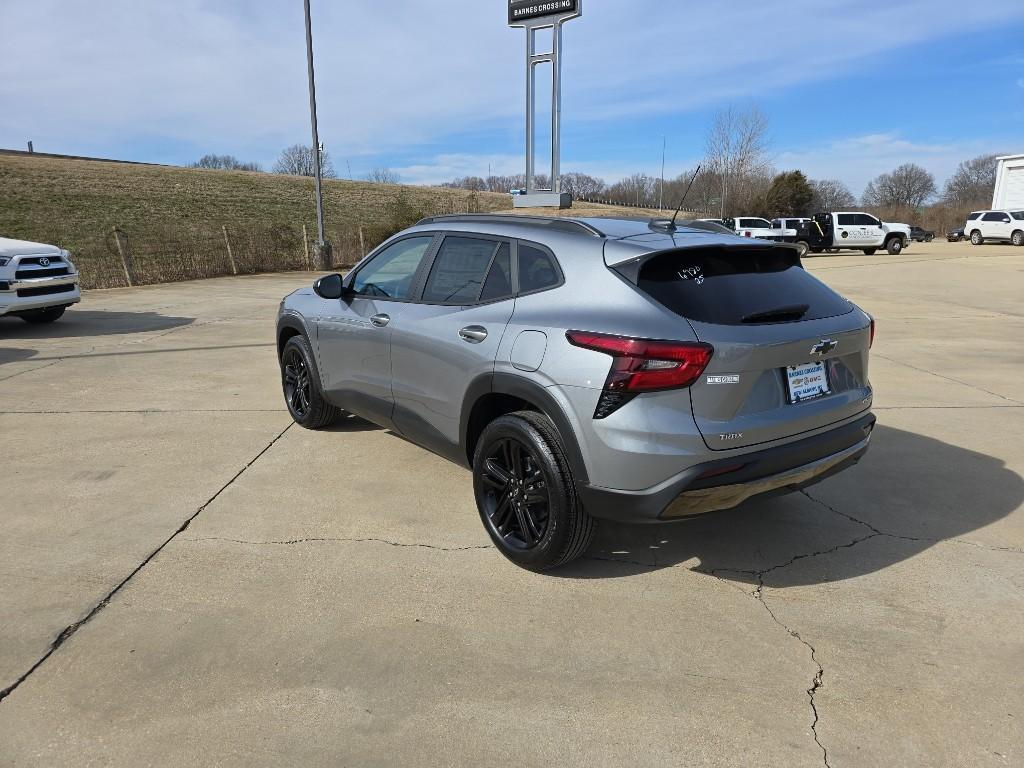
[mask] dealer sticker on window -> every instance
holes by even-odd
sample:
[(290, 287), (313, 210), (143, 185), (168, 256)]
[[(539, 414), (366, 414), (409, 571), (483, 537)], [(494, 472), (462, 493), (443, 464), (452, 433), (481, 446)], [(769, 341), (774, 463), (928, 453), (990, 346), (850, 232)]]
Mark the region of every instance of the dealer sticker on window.
[(789, 403), (797, 403), (802, 402), (829, 394), (830, 390), (824, 361), (796, 366), (789, 366), (786, 370), (789, 398)]

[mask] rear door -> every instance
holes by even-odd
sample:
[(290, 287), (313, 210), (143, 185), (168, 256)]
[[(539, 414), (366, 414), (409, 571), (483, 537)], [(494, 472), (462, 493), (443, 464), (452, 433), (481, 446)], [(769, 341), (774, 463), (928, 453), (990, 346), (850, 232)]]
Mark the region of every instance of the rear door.
[(474, 234), (447, 233), (429, 267), (423, 288), (415, 303), (409, 304), (391, 326), (392, 386), (395, 402), (395, 426), (408, 437), (441, 453), (448, 453), (459, 444), (461, 410), (469, 385), (481, 375), (492, 373), (498, 346), (514, 309), (513, 240)]
[(699, 339), (715, 347), (710, 365), (688, 392), (694, 417), (708, 447), (716, 451), (752, 446), (796, 435), (833, 424), (867, 410), (872, 399), (867, 372), (870, 329), (868, 316), (802, 269), (789, 248), (722, 247), (665, 252), (649, 260), (640, 270), (638, 288), (689, 321)]

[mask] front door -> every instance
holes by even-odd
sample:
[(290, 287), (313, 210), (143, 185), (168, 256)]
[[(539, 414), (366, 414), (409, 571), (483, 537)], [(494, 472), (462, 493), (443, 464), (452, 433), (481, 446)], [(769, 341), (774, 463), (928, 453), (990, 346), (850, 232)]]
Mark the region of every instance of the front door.
[(402, 239), (390, 245), (364, 264), (347, 283), (353, 292), (338, 300), (325, 300), (317, 325), (317, 338), (321, 375), (328, 400), (342, 408), (386, 427), (393, 426), (393, 409), (391, 351), (393, 328), (410, 306), (408, 301), (417, 285), (421, 266), (431, 250), (434, 235), (421, 235)]
[(408, 306), (392, 325), (392, 383), (395, 402), (395, 427), (406, 436), (438, 452), (463, 461), (466, 457), (457, 455), (460, 438), (460, 418), (466, 393), (472, 382), (493, 372), (497, 349), (514, 309), (511, 243), (507, 240), (479, 235), (447, 234), (430, 266), (420, 300)]

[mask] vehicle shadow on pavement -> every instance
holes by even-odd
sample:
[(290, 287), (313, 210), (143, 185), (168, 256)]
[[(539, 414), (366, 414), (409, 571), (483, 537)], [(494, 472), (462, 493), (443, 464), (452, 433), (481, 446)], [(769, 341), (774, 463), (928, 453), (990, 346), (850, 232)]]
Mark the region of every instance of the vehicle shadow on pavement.
[(318, 431), (328, 433), (353, 433), (373, 431), (380, 431), (382, 428), (358, 416), (345, 412), (329, 426)]
[[(856, 467), (798, 493), (761, 500), (753, 499), (736, 508), (665, 525), (628, 525), (602, 521), (584, 558), (552, 573), (567, 578), (616, 578), (677, 566), (756, 586), (770, 572), (771, 586), (791, 586), (838, 581), (878, 571), (914, 556), (940, 542), (954, 540), (998, 550), (990, 535), (984, 544), (972, 539), (970, 534), (1011, 514), (1024, 502), (1024, 480), (1000, 459), (914, 433), (881, 425), (874, 430), (871, 450)], [(877, 539), (880, 546), (859, 546), (855, 556), (823, 557), (869, 539)], [(782, 568), (798, 561), (806, 561), (801, 568)]]
[(24, 348), (8, 348), (0, 347), (0, 365), (7, 363), (22, 362), (31, 359), (37, 355), (38, 351), (34, 349)]
[(61, 319), (49, 324), (32, 325), (14, 317), (0, 318), (0, 339), (52, 339), (77, 338), (157, 332), (174, 329), (192, 324), (196, 318), (168, 316), (152, 311), (134, 312), (69, 309)]

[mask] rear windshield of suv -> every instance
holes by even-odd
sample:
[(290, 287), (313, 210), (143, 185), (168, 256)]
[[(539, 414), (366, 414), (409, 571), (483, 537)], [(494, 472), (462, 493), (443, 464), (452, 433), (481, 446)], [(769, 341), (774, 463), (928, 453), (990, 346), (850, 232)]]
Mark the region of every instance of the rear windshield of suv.
[(673, 312), (696, 322), (730, 325), (777, 323), (819, 319), (849, 313), (854, 306), (803, 269), (794, 253), (788, 248), (758, 249), (709, 248), (666, 252), (652, 257), (641, 267), (637, 281), (638, 288)]

